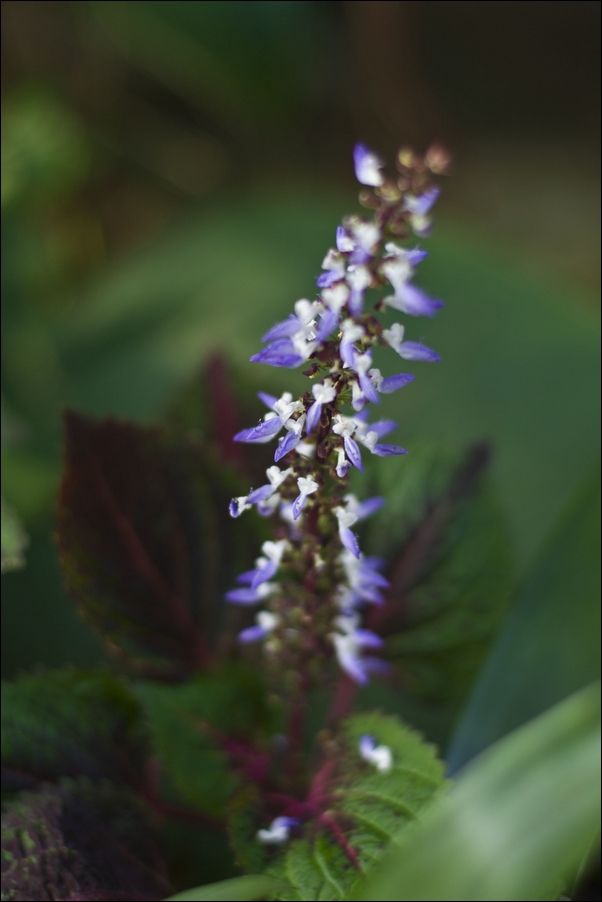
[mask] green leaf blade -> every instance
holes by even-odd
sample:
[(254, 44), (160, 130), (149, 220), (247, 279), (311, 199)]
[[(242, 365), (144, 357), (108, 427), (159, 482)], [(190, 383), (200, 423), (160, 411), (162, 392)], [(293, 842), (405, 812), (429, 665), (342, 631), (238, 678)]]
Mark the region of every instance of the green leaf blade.
[(149, 752), (139, 704), (126, 682), (105, 672), (93, 672), (68, 669), (22, 676), (18, 681), (2, 683), (2, 754), (3, 780), (9, 789), (32, 786), (42, 781), (53, 781), (63, 777), (85, 776), (138, 786), (143, 778), (143, 765)]
[(360, 900), (464, 900), (468, 902), (542, 899), (563, 879), (572, 876), (596, 835), (599, 821), (599, 781), (600, 701), (599, 684), (594, 684), (571, 697), (491, 747), (461, 772), (452, 791), (427, 809), (420, 824), (398, 836), (396, 847), (354, 892), (353, 898)]

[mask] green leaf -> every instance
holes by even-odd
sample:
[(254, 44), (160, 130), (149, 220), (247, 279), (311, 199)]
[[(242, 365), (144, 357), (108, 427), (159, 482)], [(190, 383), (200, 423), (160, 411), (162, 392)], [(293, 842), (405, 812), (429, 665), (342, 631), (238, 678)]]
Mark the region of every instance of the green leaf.
[(66, 418), (66, 459), (58, 512), (58, 537), (67, 586), (87, 621), (108, 641), (109, 647), (139, 661), (150, 675), (183, 676), (207, 661), (210, 643), (218, 630), (224, 608), (222, 597), (238, 568), (248, 566), (256, 549), (251, 552), (248, 525), (239, 530), (228, 515), (228, 503), (234, 492), (230, 471), (224, 469), (199, 446), (171, 438), (158, 431), (108, 419), (97, 421), (69, 412)]
[(460, 766), (481, 750), (508, 732), (584, 685), (600, 676), (600, 474), (597, 466), (580, 488), (521, 587), (515, 602), (458, 727), (448, 756), (452, 770)]
[(263, 898), (267, 896), (273, 897), (282, 890), (285, 882), (263, 875), (250, 875), (243, 877), (238, 877), (187, 890), (170, 897), (165, 902), (209, 902), (244, 902)]
[[(342, 900), (358, 877), (358, 872), (369, 872), (398, 831), (412, 823), (427, 803), (446, 786), (443, 776), (443, 764), (436, 756), (435, 749), (424, 742), (418, 733), (401, 724), (396, 718), (374, 713), (354, 715), (342, 723), (338, 745), (338, 757), (326, 759), (323, 769), (314, 782), (325, 782), (315, 803), (318, 809), (317, 818), (308, 824), (301, 837), (291, 840), (284, 850), (271, 853), (257, 841), (256, 830), (270, 822), (266, 813), (262, 824), (260, 806), (255, 798), (254, 822), (248, 823), (244, 844), (239, 833), (233, 836), (239, 857), (249, 862), (253, 848), (258, 850), (256, 861), (262, 856), (268, 865), (266, 873), (289, 882), (290, 888), (277, 896), (283, 900)], [(371, 735), (376, 743), (388, 746), (392, 753), (393, 765), (389, 772), (381, 772), (359, 757), (359, 740), (365, 734)], [(240, 822), (235, 820), (230, 829), (240, 830)], [(329, 778), (325, 775), (334, 769), (334, 776)]]
[(176, 686), (147, 682), (139, 684), (139, 693), (146, 711), (156, 750), (172, 781), (184, 801), (214, 816), (221, 816), (240, 779), (230, 762), (230, 752), (253, 753), (247, 739), (265, 728), (267, 716), (263, 700), (263, 687), (258, 674), (235, 666), (216, 674), (200, 675), (186, 683)]
[(125, 899), (159, 900), (171, 889), (155, 839), (148, 823), (145, 810), (134, 796), (106, 782), (96, 785), (80, 777), (78, 781), (66, 780), (39, 793), (26, 793), (8, 805), (2, 817), (2, 899), (68, 900)]
[(492, 746), (459, 774), (457, 783), (447, 796), (433, 804), (416, 827), (400, 836), (388, 855), (351, 896), (359, 900), (462, 900), (478, 902), (500, 899), (519, 902), (548, 898), (560, 881), (574, 875), (598, 831), (600, 787), (599, 756), (600, 730), (600, 704), (599, 685), (589, 686)]
[(143, 765), (148, 753), (146, 737), (141, 724), (141, 712), (139, 704), (124, 681), (104, 672), (90, 672), (69, 669), (22, 676), (17, 681), (2, 683), (2, 752), (3, 784), (9, 789), (33, 786), (40, 781), (53, 781), (61, 777), (83, 775), (93, 779), (108, 778), (115, 782), (140, 785), (143, 779)]
[(29, 541), (27, 536), (13, 508), (8, 505), (2, 496), (0, 500), (1, 510), (1, 573), (25, 567), (25, 557), (24, 553)]
[(488, 471), (489, 451), (485, 445), (475, 445), (463, 455), (445, 454), (429, 445), (416, 447), (406, 458), (367, 461), (369, 493), (384, 496), (387, 505), (368, 522), (361, 544), (370, 554), (383, 555), (388, 559), (387, 575), (391, 584), (384, 606), (374, 607), (367, 615), (367, 626), (385, 636), (387, 655), (396, 663), (397, 677), (392, 688), (371, 685), (360, 692), (359, 703), (365, 710), (380, 704), (418, 727), (439, 744), (445, 742), (502, 621), (508, 605), (513, 574), (509, 532), (506, 518), (491, 487)]

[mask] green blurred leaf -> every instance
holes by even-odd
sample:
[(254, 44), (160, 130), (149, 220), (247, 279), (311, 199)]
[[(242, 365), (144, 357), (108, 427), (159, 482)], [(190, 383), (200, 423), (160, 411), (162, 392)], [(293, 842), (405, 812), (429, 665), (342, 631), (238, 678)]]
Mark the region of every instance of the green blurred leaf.
[(2, 204), (27, 196), (35, 196), (36, 202), (67, 193), (87, 176), (90, 160), (90, 152), (83, 128), (73, 111), (63, 104), (57, 96), (45, 86), (29, 85), (12, 92), (5, 100), (3, 111), (2, 158)]
[(45, 788), (41, 793), (26, 793), (8, 805), (2, 816), (2, 900), (65, 900), (124, 899), (159, 900), (169, 891), (170, 885), (144, 809), (133, 796), (107, 782), (96, 785), (84, 779), (62, 781), (60, 786)]
[(387, 637), (387, 652), (401, 667), (403, 689), (424, 697), (449, 700), (457, 705), (471, 685), (505, 613), (513, 577), (509, 537), (504, 515), (484, 476), (490, 454), (486, 446), (476, 446), (460, 459), (417, 447), (407, 460), (379, 461), (373, 472), (375, 494), (384, 496), (388, 504), (371, 523), (368, 539), (370, 553), (387, 555), (390, 563), (387, 575), (391, 584), (385, 605), (370, 614), (370, 624)]
[[(392, 717), (373, 712), (350, 717), (341, 726), (339, 759), (327, 759), (315, 781), (322, 787), (316, 804), (320, 807), (328, 800), (320, 819), (309, 825), (302, 838), (292, 839), (282, 851), (270, 852), (257, 841), (256, 830), (270, 821), (262, 811), (257, 799), (248, 795), (238, 810), (232, 811), (229, 826), (239, 860), (245, 866), (251, 861), (260, 866), (262, 859), (267, 865), (267, 874), (289, 881), (290, 887), (276, 897), (283, 900), (295, 899), (343, 899), (361, 871), (367, 873), (399, 830), (413, 822), (427, 803), (445, 788), (442, 762), (437, 758), (435, 749), (423, 741), (421, 736)], [(392, 769), (383, 773), (361, 759), (358, 750), (360, 737), (370, 734), (378, 745), (384, 744), (392, 751)], [(242, 835), (242, 820), (247, 833), (246, 837)]]
[(25, 553), (29, 540), (14, 509), (7, 504), (2, 495), (0, 499), (1, 511), (1, 573), (25, 567)]
[(481, 675), (454, 737), (449, 755), (450, 768), (455, 769), (500, 737), (600, 675), (600, 472), (597, 466), (580, 488), (521, 587), (501, 634)]
[(537, 900), (548, 897), (560, 880), (572, 876), (597, 833), (599, 821), (599, 781), (600, 705), (599, 684), (582, 690), (492, 746), (462, 772), (451, 792), (428, 809), (415, 829), (405, 831), (380, 865), (353, 894), (354, 899), (373, 900), (497, 900)]
[(239, 752), (254, 756), (247, 739), (265, 730), (268, 715), (265, 708), (263, 686), (258, 673), (232, 666), (216, 674), (199, 675), (185, 684), (174, 686), (145, 682), (139, 684), (139, 693), (145, 708), (157, 753), (182, 800), (214, 816), (222, 816), (225, 806), (239, 782), (239, 777), (231, 763), (230, 753)]
[(243, 877), (238, 877), (187, 890), (170, 897), (166, 902), (215, 902), (244, 902), (263, 898), (267, 896), (273, 897), (282, 890), (283, 881), (272, 878), (265, 875), (251, 875)]
[(95, 779), (105, 778), (138, 786), (143, 781), (143, 764), (148, 754), (147, 738), (142, 725), (140, 705), (124, 681), (107, 673), (67, 669), (22, 676), (16, 681), (2, 683), (2, 754), (3, 784), (8, 789), (30, 787), (41, 781), (55, 780), (64, 776), (85, 776)]
[(237, 484), (230, 471), (221, 467), (200, 446), (167, 437), (159, 431), (112, 420), (94, 421), (71, 412), (66, 416), (66, 460), (58, 513), (58, 539), (68, 588), (87, 621), (111, 644), (143, 665), (151, 675), (186, 674), (207, 661), (210, 643), (218, 631), (223, 608), (222, 597), (238, 569), (249, 563), (255, 550), (250, 548), (249, 528), (237, 529), (228, 514), (228, 503)]

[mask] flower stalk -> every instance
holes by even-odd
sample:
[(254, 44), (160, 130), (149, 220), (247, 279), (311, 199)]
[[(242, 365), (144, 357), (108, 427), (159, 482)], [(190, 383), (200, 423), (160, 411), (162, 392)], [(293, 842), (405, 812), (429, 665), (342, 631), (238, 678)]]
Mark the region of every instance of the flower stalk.
[(386, 178), (381, 160), (361, 144), (354, 149), (355, 174), (362, 187), (360, 201), (372, 217), (348, 216), (336, 231), (335, 246), (324, 256), (316, 300), (298, 299), (293, 312), (263, 335), (264, 348), (251, 361), (288, 369), (306, 366), (304, 373), (314, 384), (297, 400), (287, 391), (279, 398), (260, 392), (267, 411), (260, 423), (236, 434), (236, 442), (265, 443), (278, 439), (273, 464), (266, 472), (267, 483), (232, 501), (229, 512), (235, 518), (254, 506), (261, 516), (273, 518), (275, 541), (265, 542), (254, 569), (238, 576), (238, 586), (225, 595), (230, 603), (260, 607), (255, 624), (239, 633), (241, 643), (260, 642), (279, 673), (289, 673), (297, 691), (326, 680), (332, 657), (355, 683), (362, 684), (387, 666), (376, 654), (383, 644), (379, 635), (361, 627), (364, 608), (382, 604), (388, 583), (381, 572), (383, 561), (362, 555), (354, 527), (384, 504), (380, 497), (359, 501), (349, 490), (349, 471), (353, 466), (363, 472), (363, 453), (386, 457), (407, 454), (406, 448), (382, 440), (397, 427), (392, 420), (369, 421), (369, 407), (380, 403), (380, 395), (393, 393), (409, 384), (415, 376), (403, 372), (385, 376), (373, 364), (373, 349), (385, 345), (404, 360), (438, 362), (438, 353), (423, 344), (406, 338), (405, 324), (396, 321), (386, 329), (378, 318), (388, 307), (409, 317), (434, 316), (443, 304), (412, 284), (415, 268), (427, 254), (421, 248), (402, 246), (413, 235), (426, 236), (430, 229), (430, 211), (439, 193), (431, 178), (445, 168), (443, 152), (433, 147), (423, 160), (403, 149), (397, 157), (397, 176)]

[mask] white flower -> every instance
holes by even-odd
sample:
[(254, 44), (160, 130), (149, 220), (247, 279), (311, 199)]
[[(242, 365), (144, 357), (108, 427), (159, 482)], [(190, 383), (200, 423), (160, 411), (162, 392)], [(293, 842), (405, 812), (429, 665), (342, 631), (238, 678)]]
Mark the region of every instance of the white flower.
[(316, 449), (315, 443), (308, 441), (301, 441), (295, 446), (295, 451), (300, 455), (308, 459), (312, 459), (315, 455)]
[(285, 551), (290, 548), (290, 543), (285, 539), (276, 542), (270, 541), (263, 542), (262, 551), (266, 558), (274, 563), (279, 564)]
[(298, 486), (300, 494), (307, 496), (308, 495), (313, 493), (318, 490), (319, 484), (314, 478), (310, 476), (308, 477), (299, 477), (297, 481)]
[(339, 282), (331, 288), (326, 288), (322, 290), (321, 295), (322, 300), (329, 309), (338, 313), (345, 304), (349, 296), (350, 290), (348, 286), (343, 282)]
[(382, 745), (377, 745), (373, 737), (368, 735), (363, 735), (359, 742), (359, 753), (361, 758), (374, 766), (378, 770), (385, 773), (391, 770), (393, 762), (392, 752), (388, 746)]
[(401, 257), (398, 257), (393, 259), (387, 260), (383, 263), (381, 269), (383, 273), (392, 285), (396, 292), (401, 290), (411, 277), (413, 271), (411, 266), (408, 261)]
[(285, 423), (285, 427), (288, 431), (292, 432), (296, 435), (301, 435), (305, 421), (306, 416), (304, 412), (297, 420), (290, 419)]
[(334, 508), (333, 511), (339, 522), (340, 528), (348, 528), (356, 522), (358, 518), (356, 514), (340, 506)]
[(297, 823), (294, 819), (285, 817), (278, 817), (271, 822), (269, 829), (261, 829), (257, 831), (257, 840), (263, 844), (282, 844), (287, 841), (292, 827)]
[(299, 299), (294, 306), (295, 313), (299, 320), (305, 325), (310, 325), (317, 315), (323, 311), (323, 305), (316, 301), (312, 302), (306, 299)]
[(359, 246), (368, 253), (372, 252), (382, 236), (380, 230), (374, 223), (366, 222), (358, 219), (350, 222), (350, 229)]
[(266, 470), (266, 474), (270, 483), (275, 490), (278, 489), (288, 476), (293, 472), (291, 467), (281, 471), (277, 465), (273, 465)]
[(369, 370), (369, 376), (373, 386), (377, 391), (379, 390), (384, 378), (378, 368), (374, 368)]
[(355, 266), (349, 267), (346, 280), (350, 287), (355, 291), (362, 292), (371, 285), (372, 279), (372, 275), (369, 269), (364, 266), (359, 265)]
[(357, 428), (357, 423), (352, 417), (345, 417), (337, 413), (333, 419), (333, 424), (332, 429), (334, 433), (344, 437), (352, 437)]
[[(292, 415), (293, 413), (303, 411), (303, 405), (299, 400), (293, 401), (292, 398), (292, 394), (287, 392), (282, 395), (280, 399), (276, 401), (273, 408), (276, 414), (280, 419), (281, 423), (285, 425)], [(273, 418), (273, 414), (267, 414), (265, 419)]]
[(400, 353), (400, 347), (402, 343), (405, 330), (403, 325), (399, 323), (394, 323), (389, 329), (383, 330), (383, 337), (390, 347), (398, 353)]
[(256, 616), (256, 621), (259, 626), (268, 633), (274, 630), (278, 623), (278, 617), (274, 614), (268, 611), (261, 611)]
[(378, 441), (378, 433), (372, 430), (364, 434), (357, 434), (356, 436), (357, 440), (363, 444), (370, 452), (374, 453), (374, 448)]
[(335, 399), (336, 393), (331, 380), (327, 378), (323, 383), (319, 383), (312, 386), (312, 393), (315, 400), (316, 401), (321, 404), (325, 404), (329, 403)]

